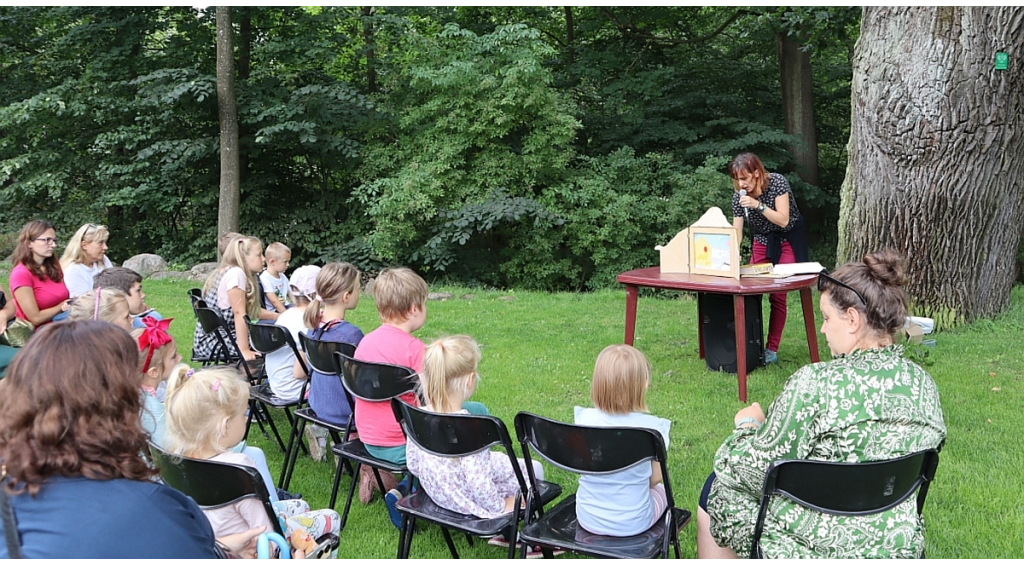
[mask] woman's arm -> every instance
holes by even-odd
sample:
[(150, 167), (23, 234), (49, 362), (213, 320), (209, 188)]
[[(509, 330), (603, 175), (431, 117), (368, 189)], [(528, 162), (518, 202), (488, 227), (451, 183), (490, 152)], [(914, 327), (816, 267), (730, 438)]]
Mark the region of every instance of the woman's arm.
[(229, 303), (234, 314), (234, 322), (236, 334), (236, 341), (239, 351), (244, 359), (248, 361), (257, 358), (258, 354), (251, 350), (249, 339), (249, 334), (247, 324), (245, 320), (246, 313), (246, 307), (245, 294), (244, 290), (238, 287), (233, 287), (227, 291)]
[(14, 296), (26, 317), (32, 324), (37, 326), (47, 322), (51, 321), (53, 317), (67, 309), (69, 301), (65, 300), (54, 306), (43, 310), (39, 309), (32, 287), (28, 286), (23, 286), (14, 290)]
[(790, 207), (789, 192), (776, 197), (774, 203), (775, 209), (766, 206), (762, 214), (767, 219), (772, 223), (781, 227), (785, 227), (789, 225), (790, 214), (789, 205)]

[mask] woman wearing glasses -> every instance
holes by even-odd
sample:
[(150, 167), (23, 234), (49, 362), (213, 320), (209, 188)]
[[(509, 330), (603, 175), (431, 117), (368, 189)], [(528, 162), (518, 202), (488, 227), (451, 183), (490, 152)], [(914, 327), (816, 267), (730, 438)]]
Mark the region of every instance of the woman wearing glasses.
[[(802, 217), (789, 184), (785, 177), (777, 173), (767, 173), (760, 159), (754, 153), (741, 153), (727, 165), (735, 190), (732, 203), (733, 213), (733, 225), (742, 239), (744, 221), (750, 222), (752, 234), (752, 264), (769, 261), (773, 264), (785, 264), (809, 261), (807, 244)], [(787, 315), (786, 293), (774, 293), (769, 296), (770, 308), (769, 329), (764, 356), (765, 364), (777, 363), (777, 354)]]
[[(748, 556), (767, 467), (778, 459), (800, 459), (839, 462), (860, 462), (891, 459), (940, 446), (947, 434), (935, 382), (921, 367), (903, 357), (903, 347), (895, 343), (895, 336), (904, 326), (906, 318), (905, 275), (901, 257), (892, 251), (875, 252), (819, 277), (820, 307), (824, 319), (822, 329), (834, 360), (805, 366), (791, 376), (765, 416), (757, 402), (737, 412), (734, 430), (716, 453), (713, 472), (701, 495), (698, 513), (698, 556), (708, 558)], [(844, 517), (817, 513), (783, 498), (771, 502), (760, 544), (765, 556), (780, 558), (817, 557), (821, 558), (922, 557), (924, 528), (918, 516), (914, 496), (893, 509), (873, 516)]]
[(61, 258), (60, 263), (64, 273), (64, 281), (71, 297), (76, 297), (93, 290), (93, 280), (95, 275), (106, 268), (113, 267), (106, 255), (109, 232), (105, 226), (88, 223), (78, 229), (69, 242)]
[(10, 287), (16, 306), (16, 317), (29, 323), (36, 327), (67, 316), (69, 293), (64, 283), (62, 269), (55, 255), (55, 249), (58, 243), (53, 224), (43, 220), (34, 220), (25, 225), (19, 234), (18, 243), (12, 259), (15, 265), (10, 275)]

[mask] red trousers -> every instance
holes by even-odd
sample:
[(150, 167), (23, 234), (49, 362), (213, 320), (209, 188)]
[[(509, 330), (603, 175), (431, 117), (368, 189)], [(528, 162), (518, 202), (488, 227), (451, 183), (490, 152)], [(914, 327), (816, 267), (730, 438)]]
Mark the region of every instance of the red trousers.
[[(770, 307), (770, 315), (766, 348), (777, 353), (786, 321), (787, 313), (787, 292), (771, 293), (769, 297)], [(752, 255), (751, 264), (767, 262), (767, 246), (754, 241), (752, 245)], [(790, 264), (796, 262), (793, 250), (789, 242), (783, 241), (781, 251), (780, 264)]]

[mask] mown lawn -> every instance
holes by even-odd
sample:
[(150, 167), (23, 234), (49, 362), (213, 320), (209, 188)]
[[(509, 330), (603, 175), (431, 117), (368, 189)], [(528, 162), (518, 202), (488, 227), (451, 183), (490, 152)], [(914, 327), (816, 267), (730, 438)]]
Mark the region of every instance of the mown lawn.
[[(1024, 361), (1017, 338), (1024, 333), (1024, 287), (1015, 288), (1010, 309), (996, 319), (936, 335), (937, 345), (922, 362), (939, 384), (949, 435), (925, 510), (928, 525), (927, 550), (929, 558), (1013, 558), (1024, 545), (1024, 507), (1020, 500), (1024, 462), (1020, 438)], [(589, 405), (589, 378), (600, 349), (623, 340), (625, 291), (605, 291), (586, 294), (481, 291), (462, 288), (434, 287), (433, 291), (451, 292), (454, 299), (429, 302), (427, 323), (416, 335), (424, 341), (446, 334), (467, 333), (482, 345), (481, 381), (474, 399), (483, 402), (512, 429), (512, 419), (520, 409), (571, 422), (573, 405)], [(740, 408), (735, 376), (710, 372), (698, 357), (696, 301), (690, 294), (667, 297), (640, 297), (635, 345), (647, 355), (655, 369), (647, 402), (652, 413), (671, 419), (670, 472), (676, 504), (694, 511), (701, 486), (710, 471), (713, 454), (731, 429), (734, 412)], [(397, 551), (397, 531), (389, 522), (380, 496), (366, 507), (355, 501), (341, 540), (340, 557), (393, 558)], [(753, 372), (748, 382), (750, 399), (768, 406), (789, 375), (809, 360), (797, 296), (793, 293), (778, 365)], [(195, 283), (162, 280), (143, 283), (149, 305), (178, 320), (171, 326), (182, 356), (189, 358), (194, 321), (185, 291)], [(327, 505), (334, 464), (314, 463), (307, 457), (299, 461), (291, 487), (317, 508)], [(420, 527), (412, 546), (413, 558), (449, 558), (438, 527)], [(368, 333), (380, 324), (371, 297), (365, 295), (349, 319)], [(501, 558), (505, 552), (479, 541), (469, 548), (464, 539), (455, 539), (462, 557)], [(280, 469), (282, 454), (256, 430), (249, 441), (265, 449), (275, 476)], [(577, 487), (574, 476), (548, 468), (548, 476), (570, 493)], [(695, 557), (695, 527), (691, 524), (681, 535), (685, 557)], [(822, 359), (831, 358), (822, 337), (820, 344)], [(344, 477), (341, 489), (346, 492), (350, 479)], [(345, 501), (343, 495), (336, 506), (340, 513)], [(279, 426), (287, 424), (280, 413)]]

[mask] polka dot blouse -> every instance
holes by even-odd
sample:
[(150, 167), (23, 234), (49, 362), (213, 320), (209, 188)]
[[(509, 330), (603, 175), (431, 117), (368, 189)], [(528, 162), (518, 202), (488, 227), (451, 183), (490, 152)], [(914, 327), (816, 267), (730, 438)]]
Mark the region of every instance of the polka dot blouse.
[(784, 194), (789, 194), (789, 222), (785, 228), (778, 226), (770, 221), (757, 209), (748, 209), (749, 215), (745, 214), (744, 209), (739, 203), (740, 193), (735, 191), (732, 203), (734, 217), (743, 217), (752, 227), (754, 234), (754, 241), (767, 246), (767, 239), (764, 233), (768, 231), (784, 232), (789, 231), (800, 217), (800, 213), (788, 182), (784, 176), (778, 173), (768, 173), (768, 186), (758, 200), (772, 210), (776, 210), (775, 199)]

